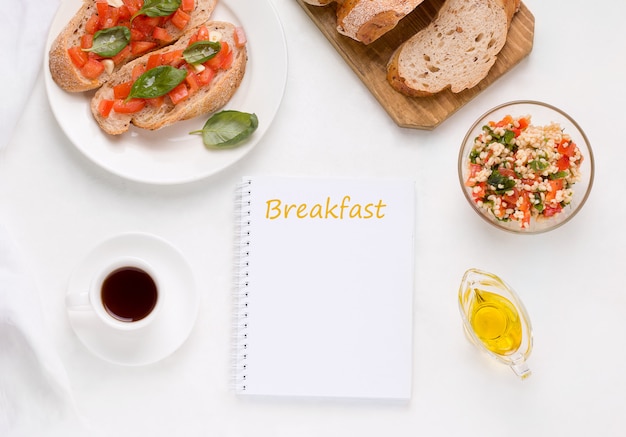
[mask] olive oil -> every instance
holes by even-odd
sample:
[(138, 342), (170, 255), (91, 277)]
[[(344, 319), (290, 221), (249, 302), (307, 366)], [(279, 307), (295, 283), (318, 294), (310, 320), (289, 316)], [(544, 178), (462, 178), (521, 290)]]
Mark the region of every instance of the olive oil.
[(510, 355), (518, 350), (522, 341), (522, 324), (519, 313), (513, 303), (501, 295), (474, 288), (468, 315), (470, 324), (477, 337), (481, 340), (485, 347), (492, 352), (499, 355)]

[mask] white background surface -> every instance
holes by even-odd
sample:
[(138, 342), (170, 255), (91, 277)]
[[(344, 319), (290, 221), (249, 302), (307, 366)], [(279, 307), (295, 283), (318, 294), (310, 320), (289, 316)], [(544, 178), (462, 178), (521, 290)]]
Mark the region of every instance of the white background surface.
[[(40, 75), (14, 137), (0, 154), (0, 210), (9, 229), (22, 247), (40, 291), (50, 336), (64, 363), (81, 413), (94, 427), (111, 436), (397, 436), (513, 435), (620, 436), (626, 434), (626, 374), (623, 370), (626, 353), (626, 300), (624, 286), (626, 228), (622, 224), (626, 209), (621, 194), (623, 183), (624, 72), (626, 68), (626, 2), (611, 0), (595, 6), (579, 0), (525, 1), (536, 20), (535, 46), (529, 57), (437, 128), (431, 132), (397, 128), (294, 0), (274, 0), (287, 37), (290, 64), (285, 96), (277, 118), (258, 147), (236, 165), (209, 179), (183, 186), (156, 187), (127, 182), (91, 164), (71, 145), (53, 119)], [(236, 398), (231, 389), (231, 293), (234, 186), (243, 174), (379, 177), (414, 177), (417, 183), (413, 398), (407, 405), (372, 402)], [(466, 130), (477, 116), (496, 104), (517, 99), (539, 99), (571, 113), (587, 133), (596, 154), (596, 181), (585, 209), (568, 224), (550, 233), (536, 236), (518, 236), (496, 231), (476, 215), (465, 202), (456, 177), (457, 152)], [(70, 328), (63, 302), (69, 274), (94, 245), (116, 233), (136, 230), (154, 233), (176, 245), (189, 260), (201, 292), (200, 313), (189, 340), (171, 357), (150, 366), (129, 368), (110, 364), (88, 353)], [(508, 369), (473, 350), (463, 335), (456, 300), (458, 285), (466, 268), (477, 267), (497, 273), (516, 289), (528, 309), (534, 328), (535, 346), (529, 362), (533, 376), (522, 383)]]

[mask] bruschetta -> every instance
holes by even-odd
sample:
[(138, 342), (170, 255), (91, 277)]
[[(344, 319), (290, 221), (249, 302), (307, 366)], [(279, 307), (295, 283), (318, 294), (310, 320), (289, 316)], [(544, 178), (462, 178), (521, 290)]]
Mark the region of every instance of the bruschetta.
[(49, 53), (49, 68), (53, 79), (58, 86), (69, 92), (82, 92), (98, 88), (126, 63), (153, 50), (175, 43), (187, 29), (194, 28), (209, 19), (218, 0), (84, 0), (82, 6), (53, 41)]
[(244, 76), (247, 62), (246, 35), (242, 28), (226, 22), (213, 21), (204, 24), (182, 36), (176, 43), (145, 55), (126, 64), (98, 89), (91, 101), (91, 110), (95, 119), (104, 132), (116, 136), (127, 131), (131, 124), (144, 129), (155, 130), (179, 121), (215, 112), (227, 103), (239, 87)]

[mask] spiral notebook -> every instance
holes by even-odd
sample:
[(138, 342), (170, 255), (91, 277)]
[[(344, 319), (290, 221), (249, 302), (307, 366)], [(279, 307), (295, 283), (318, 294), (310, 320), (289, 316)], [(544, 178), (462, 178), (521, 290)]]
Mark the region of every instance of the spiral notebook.
[(374, 180), (257, 176), (244, 178), (237, 191), (237, 296), (234, 376), (236, 393), (244, 395), (368, 398), (409, 400), (411, 392), (412, 360), (412, 310), (414, 279), (414, 235), (415, 199), (414, 182), (405, 180)]

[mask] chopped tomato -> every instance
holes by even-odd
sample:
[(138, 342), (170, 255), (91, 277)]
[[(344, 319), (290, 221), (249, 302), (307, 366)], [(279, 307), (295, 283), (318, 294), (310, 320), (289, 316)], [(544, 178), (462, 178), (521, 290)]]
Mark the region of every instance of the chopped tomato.
[(129, 95), (133, 82), (134, 81), (128, 81), (114, 86), (113, 89), (114, 98), (117, 99), (125, 99)]
[(190, 95), (194, 94), (200, 87), (201, 86), (199, 81), (198, 78), (197, 74), (191, 71), (188, 71), (185, 81), (187, 85), (189, 92)]
[(130, 29), (131, 33), (131, 41), (139, 41), (147, 39), (147, 34), (142, 30), (138, 29), (134, 26)]
[(568, 169), (570, 166), (570, 160), (568, 156), (566, 155), (562, 155), (557, 162), (557, 168), (561, 171)]
[(165, 28), (156, 26), (153, 31), (152, 36), (152, 37), (157, 40), (167, 43), (173, 41), (173, 38)]
[(561, 204), (557, 203), (556, 205), (548, 205), (544, 207), (543, 214), (546, 217), (550, 217), (555, 215), (562, 211), (562, 207)]
[[(228, 62), (228, 56), (230, 52), (230, 49), (226, 41), (220, 41), (221, 48), (219, 52), (212, 58), (207, 61), (204, 65), (211, 68), (215, 70), (218, 70), (225, 67), (222, 66)], [(232, 63), (232, 55), (230, 60)]]
[(469, 179), (472, 179), (476, 177), (477, 173), (481, 171), (483, 167), (479, 164), (470, 164), (469, 167), (469, 173), (467, 181), (465, 183), (466, 186), (473, 186), (475, 183)]
[(119, 16), (119, 9), (114, 7), (109, 7), (106, 19), (105, 19), (104, 23), (101, 27), (104, 29), (116, 26), (118, 24)]
[(128, 44), (127, 46), (123, 48), (120, 52), (111, 58), (116, 65), (117, 65), (125, 61), (132, 56), (131, 48)]
[(128, 10), (131, 16), (135, 14), (142, 6), (137, 0), (122, 0), (124, 4)]
[(91, 34), (86, 33), (81, 37), (81, 41), (80, 46), (83, 49), (90, 49), (93, 45), (93, 35)]
[(132, 41), (131, 44), (131, 52), (133, 56), (137, 56), (145, 53), (149, 51), (157, 46), (157, 43), (153, 42), (145, 41)]
[(99, 22), (98, 24), (100, 29), (104, 28), (107, 21), (109, 17), (109, 6), (107, 2), (105, 1), (97, 1), (96, 3), (97, 13), (99, 18)]
[(162, 60), (162, 64), (171, 65), (177, 67), (182, 64), (185, 60), (182, 58), (183, 52), (182, 48), (181, 50), (176, 50), (164, 53), (161, 54)]
[(189, 91), (186, 86), (185, 83), (181, 83), (168, 93), (168, 95), (172, 101), (175, 105), (179, 103), (189, 97)]
[(577, 147), (574, 143), (570, 141), (562, 140), (557, 146), (557, 151), (561, 154), (570, 157), (575, 155)]
[(209, 33), (208, 28), (204, 25), (202, 25), (198, 30), (196, 34), (196, 39), (197, 41), (201, 41), (208, 40), (209, 38)]
[(509, 206), (515, 207), (517, 203), (519, 196), (520, 196), (519, 191), (516, 187), (511, 190), (513, 194), (505, 194), (502, 196), (502, 200), (506, 202)]
[(143, 15), (138, 15), (133, 21), (133, 27), (138, 30), (142, 32), (146, 35), (150, 35), (154, 27), (161, 25), (161, 17), (150, 17)]
[(472, 190), (472, 196), (475, 201), (481, 200), (485, 197), (486, 193), (486, 182), (482, 182), (476, 185), (475, 185), (473, 189)]
[(235, 41), (235, 46), (239, 48), (244, 47), (247, 42), (247, 38), (245, 32), (243, 28), (238, 26), (235, 29), (234, 37)]
[(191, 16), (190, 15), (179, 8), (176, 11), (171, 17), (171, 21), (173, 25), (182, 30), (186, 27), (189, 22), (191, 18)]
[(131, 74), (132, 80), (134, 81), (146, 71), (146, 67), (142, 64), (138, 64), (133, 67)]
[(94, 59), (89, 59), (81, 69), (82, 75), (90, 79), (94, 79), (98, 78), (105, 68), (103, 64), (99, 61)]
[(554, 179), (556, 180), (550, 180), (549, 183), (551, 190), (546, 192), (545, 199), (546, 203), (551, 202), (556, 198), (556, 194), (558, 191), (563, 189), (564, 184), (564, 180), (562, 179)]
[(505, 177), (509, 177), (516, 178), (516, 174), (514, 170), (507, 168), (498, 168), (498, 172), (503, 176)]
[(210, 83), (215, 75), (215, 71), (213, 69), (209, 68), (205, 68), (202, 72), (198, 73), (197, 76), (198, 81), (201, 86), (204, 86)]
[(113, 110), (118, 113), (122, 113), (126, 114), (135, 113), (139, 111), (145, 107), (146, 102), (142, 99), (132, 99), (127, 102), (121, 99), (119, 100), (115, 100), (113, 106)]
[(529, 125), (529, 121), (527, 118), (523, 117), (522, 117), (518, 119), (519, 128), (522, 129), (524, 129), (528, 127)]
[(165, 99), (164, 96), (160, 96), (158, 97), (149, 99), (145, 99), (147, 104), (152, 107), (158, 108), (159, 107), (163, 105)]
[(158, 66), (162, 64), (162, 57), (161, 55), (157, 53), (152, 53), (154, 54), (149, 55), (148, 60), (146, 66), (146, 70), (149, 70)]
[(127, 5), (124, 4), (118, 8), (119, 13), (118, 20), (119, 20), (118, 24), (122, 24), (121, 23), (129, 20), (133, 16), (132, 15)]
[(496, 123), (495, 126), (497, 127), (501, 127), (506, 126), (513, 123), (513, 119), (511, 115), (506, 115), (503, 119)]
[(113, 108), (114, 102), (113, 100), (106, 99), (102, 99), (104, 100), (101, 100), (98, 106), (98, 110), (101, 116), (105, 118), (107, 118)]
[(87, 21), (85, 25), (85, 32), (92, 35), (96, 33), (99, 29), (99, 18), (97, 14), (98, 13), (94, 13)]
[(180, 8), (184, 11), (187, 12), (191, 12), (194, 10), (195, 6), (195, 0), (182, 0)]
[(73, 64), (78, 68), (82, 68), (86, 64), (89, 59), (88, 54), (82, 50), (79, 46), (75, 46), (68, 49), (68, 54)]

